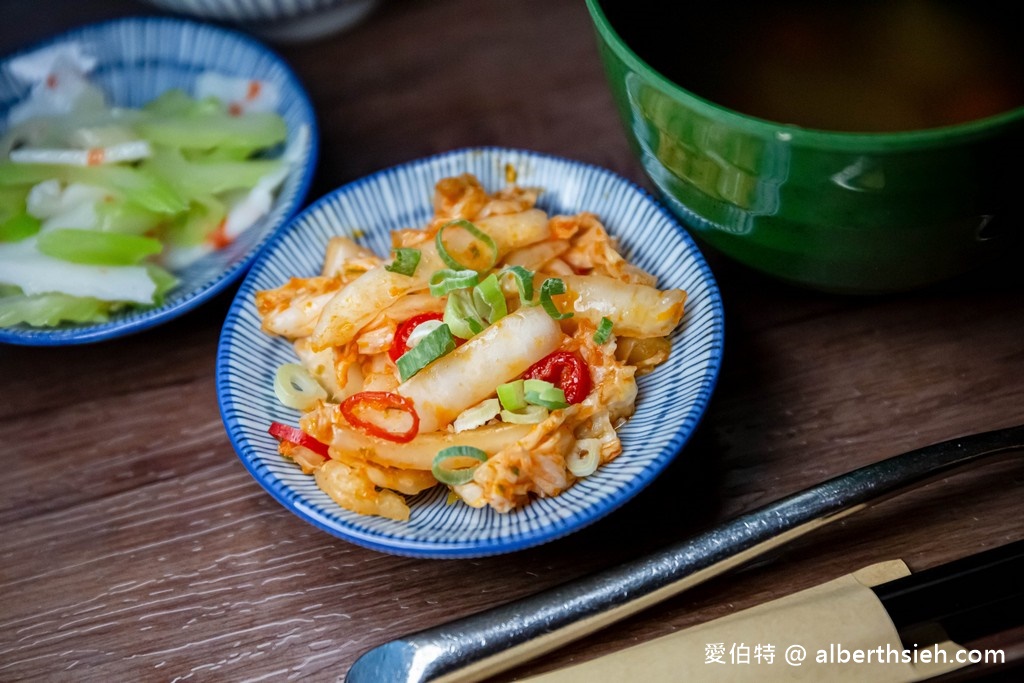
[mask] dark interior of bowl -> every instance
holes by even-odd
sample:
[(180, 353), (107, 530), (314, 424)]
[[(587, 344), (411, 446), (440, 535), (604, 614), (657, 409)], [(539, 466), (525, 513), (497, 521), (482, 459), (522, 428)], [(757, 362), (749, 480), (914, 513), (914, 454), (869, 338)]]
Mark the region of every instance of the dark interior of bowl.
[(627, 45), (660, 74), (689, 91), (724, 107), (763, 119), (822, 130), (860, 132), (896, 132), (948, 126), (983, 118), (1024, 106), (1024, 50), (1020, 47), (1021, 25), (1017, 8), (1011, 3), (982, 0), (969, 3), (946, 0), (858, 0), (842, 3), (790, 0), (768, 3), (743, 0), (725, 3), (663, 3), (656, 0), (600, 0), (607, 17)]
[(914, 289), (971, 271), (1021, 247), (1024, 232), (1016, 215), (1023, 174), (1019, 159), (1024, 139), (1024, 50), (1020, 50), (1017, 14), (1003, 3), (938, 0), (864, 0), (840, 4), (802, 1), (661, 4), (650, 0), (588, 0), (606, 73), (628, 137), (646, 173), (668, 205), (703, 243), (749, 266), (782, 279), (830, 292), (873, 293)]

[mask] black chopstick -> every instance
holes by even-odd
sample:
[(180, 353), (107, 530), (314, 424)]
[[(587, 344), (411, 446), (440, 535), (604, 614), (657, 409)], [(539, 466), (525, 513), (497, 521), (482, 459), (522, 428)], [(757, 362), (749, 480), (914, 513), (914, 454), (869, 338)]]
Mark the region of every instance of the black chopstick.
[(904, 645), (909, 648), (931, 644), (947, 637), (957, 642), (966, 642), (1024, 624), (1024, 539), (935, 567), (877, 586), (873, 590), (882, 603), (897, 629)]

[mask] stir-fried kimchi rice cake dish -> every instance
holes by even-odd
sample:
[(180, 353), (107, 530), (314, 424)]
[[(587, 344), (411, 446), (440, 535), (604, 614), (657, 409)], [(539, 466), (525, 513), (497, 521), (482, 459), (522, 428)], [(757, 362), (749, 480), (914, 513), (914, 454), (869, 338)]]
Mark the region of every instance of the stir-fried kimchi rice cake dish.
[(360, 513), (407, 521), (410, 511), (404, 497), (441, 484), (449, 488), (449, 502), (507, 512), (539, 496), (556, 496), (622, 453), (616, 427), (632, 416), (637, 398), (636, 378), (669, 358), (669, 336), (682, 318), (687, 293), (678, 289), (659, 290), (654, 277), (626, 261), (596, 214), (549, 215), (535, 206), (542, 189), (510, 186), (491, 194), (471, 174), (441, 179), (435, 186), (433, 218), (425, 226), (392, 231), (392, 254), (377, 255), (342, 235), (328, 240), (320, 276), (293, 279), (255, 295), (263, 331), (292, 341), (297, 359), (277, 369), (274, 390), (281, 403), (302, 412), (298, 426), (275, 422), (267, 427), (278, 440), (280, 454), (295, 461), (339, 506)]

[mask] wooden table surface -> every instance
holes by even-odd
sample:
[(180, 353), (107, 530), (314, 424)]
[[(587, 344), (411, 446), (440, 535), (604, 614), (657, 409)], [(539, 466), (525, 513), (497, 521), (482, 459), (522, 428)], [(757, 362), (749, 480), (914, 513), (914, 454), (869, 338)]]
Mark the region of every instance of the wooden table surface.
[[(705, 250), (724, 297), (727, 320), (724, 365), (712, 404), (694, 439), (660, 479), (614, 515), (566, 539), (514, 554), (478, 560), (431, 561), (388, 556), (343, 542), (294, 517), (260, 488), (237, 459), (221, 424), (215, 391), (215, 348), (233, 290), (166, 326), (115, 341), (69, 348), (0, 347), (0, 439), (5, 474), (0, 482), (0, 680), (329, 680), (340, 677), (361, 653), (392, 638), (499, 604), (632, 557), (850, 469), (928, 443), (1024, 422), (1024, 280), (994, 271), (921, 292), (870, 298), (845, 298), (803, 291), (768, 280)], [(319, 170), (309, 199), (369, 172), (444, 150), (473, 145), (523, 147), (606, 166), (649, 187), (629, 149), (598, 62), (593, 32), (581, 0), (392, 0), (351, 31), (313, 44), (277, 46), (308, 87), (319, 113), (322, 132)], [(721, 616), (886, 559), (903, 558), (915, 571), (1024, 537), (1024, 469), (1019, 461), (986, 467), (937, 482), (800, 540), (770, 562), (718, 579), (501, 677), (508, 680), (582, 660)], [(4, 53), (65, 28), (100, 19), (157, 11), (130, 0), (25, 2), (0, 2), (0, 50)], [(1010, 660), (1024, 658), (1024, 632), (1017, 630), (982, 642), (1006, 648)]]

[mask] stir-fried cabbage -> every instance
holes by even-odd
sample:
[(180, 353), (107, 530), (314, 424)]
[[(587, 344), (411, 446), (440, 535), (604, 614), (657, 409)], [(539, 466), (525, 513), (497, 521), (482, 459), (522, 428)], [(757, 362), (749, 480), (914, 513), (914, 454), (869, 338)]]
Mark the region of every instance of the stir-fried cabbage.
[[(489, 195), (472, 175), (441, 179), (435, 187), (435, 215), (424, 228), (393, 231), (394, 260), (384, 261), (344, 236), (331, 238), (320, 275), (293, 279), (255, 294), (263, 331), (292, 341), (299, 362), (320, 386), (304, 397), (298, 428), (276, 423), (270, 431), (280, 438), (279, 453), (296, 461), (338, 505), (358, 513), (407, 520), (411, 511), (402, 496), (440, 482), (466, 504), (506, 512), (538, 496), (555, 496), (622, 453), (616, 427), (633, 413), (638, 389), (635, 377), (669, 358), (669, 336), (683, 316), (686, 292), (676, 289), (658, 290), (654, 277), (626, 261), (595, 215), (549, 216), (534, 206), (539, 191), (513, 186)], [(403, 267), (397, 249), (409, 250)]]

